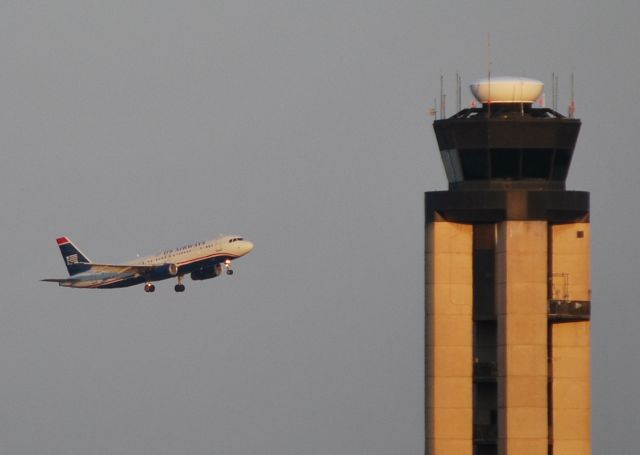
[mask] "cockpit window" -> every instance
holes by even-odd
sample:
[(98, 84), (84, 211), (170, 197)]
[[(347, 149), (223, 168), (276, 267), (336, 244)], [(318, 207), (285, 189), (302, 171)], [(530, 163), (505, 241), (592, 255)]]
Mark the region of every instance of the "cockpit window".
[(232, 243), (234, 242), (241, 241), (244, 239), (241, 237), (237, 237), (235, 238), (229, 239), (228, 243)]

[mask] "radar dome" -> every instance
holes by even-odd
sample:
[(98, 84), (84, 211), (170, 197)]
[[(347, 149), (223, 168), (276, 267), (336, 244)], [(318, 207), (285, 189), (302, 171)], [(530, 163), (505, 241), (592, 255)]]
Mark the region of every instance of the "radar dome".
[(480, 102), (484, 104), (489, 103), (533, 103), (541, 96), (544, 88), (543, 82), (533, 79), (521, 77), (496, 77), (491, 79), (485, 78), (476, 81), (471, 84), (470, 88), (475, 98)]

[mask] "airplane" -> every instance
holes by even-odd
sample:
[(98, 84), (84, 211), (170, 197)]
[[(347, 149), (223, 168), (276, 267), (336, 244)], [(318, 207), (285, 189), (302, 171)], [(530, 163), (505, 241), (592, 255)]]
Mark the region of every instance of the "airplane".
[(64, 236), (56, 239), (69, 274), (68, 278), (53, 278), (40, 280), (47, 282), (54, 282), (63, 287), (98, 289), (126, 287), (144, 283), (144, 292), (155, 292), (154, 282), (175, 277), (178, 281), (174, 288), (175, 292), (185, 292), (185, 286), (182, 281), (185, 274), (190, 274), (192, 280), (198, 281), (218, 277), (224, 269), (228, 275), (232, 275), (231, 261), (249, 253), (254, 247), (253, 243), (238, 236), (222, 236), (212, 240), (199, 242), (173, 249), (165, 250), (153, 255), (129, 261), (123, 264), (102, 264), (93, 262), (73, 244), (69, 238)]

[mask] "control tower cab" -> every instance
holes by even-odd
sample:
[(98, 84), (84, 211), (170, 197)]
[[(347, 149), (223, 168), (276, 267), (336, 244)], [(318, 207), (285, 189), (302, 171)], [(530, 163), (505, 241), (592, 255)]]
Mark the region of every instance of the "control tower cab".
[(479, 80), (470, 85), (471, 91), (482, 107), (464, 109), (448, 119), (436, 121), (434, 127), (450, 189), (510, 188), (547, 189), (563, 189), (581, 124), (580, 120), (565, 117), (550, 108), (532, 107), (542, 94), (544, 86), (542, 82), (529, 78), (500, 77)]

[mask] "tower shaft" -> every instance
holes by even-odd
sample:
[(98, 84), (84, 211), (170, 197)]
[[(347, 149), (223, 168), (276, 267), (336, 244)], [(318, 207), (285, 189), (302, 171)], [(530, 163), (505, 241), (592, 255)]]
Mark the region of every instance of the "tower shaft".
[(427, 222), (426, 231), (426, 419), (426, 454), (453, 454), (590, 454), (590, 419), (589, 222), (554, 224), (544, 221), (509, 220), (492, 223), (463, 223), (442, 220)]

